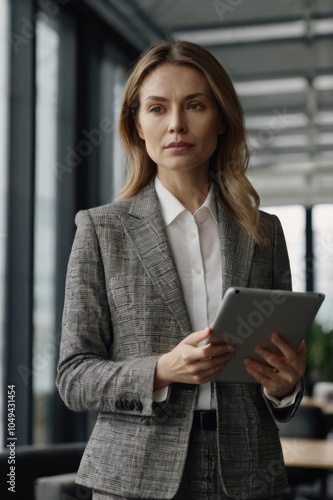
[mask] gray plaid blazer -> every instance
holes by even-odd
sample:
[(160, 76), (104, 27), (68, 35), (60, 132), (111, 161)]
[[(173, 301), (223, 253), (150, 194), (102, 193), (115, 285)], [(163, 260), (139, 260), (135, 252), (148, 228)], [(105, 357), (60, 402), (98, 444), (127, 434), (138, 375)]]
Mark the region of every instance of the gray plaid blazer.
[[(176, 494), (183, 472), (197, 395), (198, 386), (175, 383), (169, 387), (166, 402), (156, 404), (153, 400), (153, 384), (155, 367), (160, 354), (170, 350), (192, 331), (174, 261), (169, 246), (153, 181), (133, 198), (77, 213), (77, 231), (68, 266), (57, 387), (66, 405), (74, 411), (98, 411), (99, 415), (81, 462), (77, 477), (77, 483), (111, 494), (132, 498), (170, 499)], [(290, 418), (298, 406), (301, 393), (294, 406), (275, 411), (257, 384), (231, 384), (215, 383), (217, 405), (219, 458), (220, 474), (226, 494), (235, 499), (275, 497), (287, 486), (276, 420), (284, 421)], [(275, 216), (262, 213), (270, 245), (261, 250), (239, 227), (217, 197), (223, 273), (223, 292), (232, 285), (274, 289), (290, 289), (289, 262), (281, 225)]]

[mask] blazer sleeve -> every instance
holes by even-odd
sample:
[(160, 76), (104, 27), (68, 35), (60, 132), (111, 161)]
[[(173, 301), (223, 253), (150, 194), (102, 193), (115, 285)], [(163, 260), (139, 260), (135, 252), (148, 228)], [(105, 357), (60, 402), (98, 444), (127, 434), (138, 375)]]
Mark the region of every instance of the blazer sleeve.
[[(282, 226), (279, 219), (273, 214), (274, 230), (274, 239), (273, 262), (273, 289), (282, 289), (291, 290), (292, 286), (291, 279), (291, 275), (289, 259), (287, 248)], [(301, 383), (301, 387), (296, 396), (295, 401), (292, 405), (282, 408), (275, 408), (273, 403), (264, 395), (264, 391), (262, 389), (263, 396), (267, 405), (275, 420), (282, 422), (290, 420), (298, 408), (302, 399), (304, 390), (304, 382), (302, 378)]]
[(113, 334), (102, 260), (97, 235), (89, 211), (78, 212), (76, 219), (77, 229), (69, 261), (66, 282), (60, 353), (56, 383), (60, 395), (67, 406), (74, 411), (96, 411), (122, 413), (146, 416), (154, 416), (153, 387), (155, 368), (159, 356), (150, 356), (122, 361), (111, 360)]

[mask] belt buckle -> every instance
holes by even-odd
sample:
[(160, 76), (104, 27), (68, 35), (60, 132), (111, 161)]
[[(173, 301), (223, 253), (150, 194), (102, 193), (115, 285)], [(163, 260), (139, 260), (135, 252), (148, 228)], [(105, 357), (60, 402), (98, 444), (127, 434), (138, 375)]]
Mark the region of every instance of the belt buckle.
[(201, 429), (211, 431), (216, 430), (217, 423), (216, 420), (216, 412), (208, 411), (200, 411), (200, 427)]

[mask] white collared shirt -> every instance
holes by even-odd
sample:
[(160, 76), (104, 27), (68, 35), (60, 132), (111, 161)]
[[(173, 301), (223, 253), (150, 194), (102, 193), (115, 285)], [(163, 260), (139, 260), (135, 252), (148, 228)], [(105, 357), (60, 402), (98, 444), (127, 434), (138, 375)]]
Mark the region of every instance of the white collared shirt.
[[(191, 326), (193, 332), (202, 330), (212, 323), (222, 299), (222, 265), (219, 234), (216, 210), (216, 203), (212, 186), (202, 206), (198, 209), (193, 214), (185, 208), (173, 194), (164, 187), (156, 176), (155, 186), (161, 209), (163, 219), (165, 223), (168, 239), (179, 276)], [(211, 383), (199, 385), (199, 396), (196, 409), (208, 409), (212, 407), (211, 394)]]
[[(192, 332), (202, 330), (212, 323), (222, 299), (222, 262), (219, 232), (214, 191), (212, 185), (202, 206), (196, 210), (193, 214), (184, 207), (180, 202), (161, 182), (156, 175), (155, 182), (155, 188), (158, 197), (170, 247), (181, 283), (183, 294), (191, 325)], [(208, 383), (199, 385), (199, 394), (196, 409), (207, 410), (215, 407), (215, 399), (212, 395), (212, 384)], [(280, 401), (269, 395), (265, 390), (265, 395), (277, 406), (281, 408), (293, 404), (298, 390), (294, 394)], [(154, 400), (159, 401), (166, 400), (167, 388), (154, 392)]]

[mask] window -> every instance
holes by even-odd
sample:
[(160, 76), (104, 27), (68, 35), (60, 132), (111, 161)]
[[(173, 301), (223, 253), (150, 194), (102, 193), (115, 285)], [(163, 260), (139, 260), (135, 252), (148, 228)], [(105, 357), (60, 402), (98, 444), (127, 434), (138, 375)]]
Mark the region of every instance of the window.
[(312, 219), (314, 243), (315, 284), (315, 291), (325, 293), (326, 297), (317, 317), (318, 321), (323, 325), (326, 330), (333, 330), (333, 319), (332, 315), (333, 303), (333, 205), (324, 204), (313, 206)]
[(117, 194), (123, 186), (125, 178), (125, 160), (122, 148), (121, 148), (118, 130), (118, 113), (119, 113), (125, 79), (125, 73), (123, 69), (120, 65), (114, 65), (114, 86), (113, 84), (114, 117), (115, 129), (113, 135), (113, 154), (112, 158), (113, 184), (113, 194)]
[(34, 299), (33, 322), (34, 329), (33, 350), (34, 435), (34, 442), (48, 442), (48, 422), (51, 418), (47, 413), (50, 407), (49, 400), (54, 391), (55, 355), (55, 277), (56, 225), (56, 197), (57, 177), (52, 166), (56, 161), (57, 139), (58, 70), (59, 37), (54, 19), (46, 23), (42, 20), (37, 23), (36, 71), (37, 83), (36, 116), (36, 161), (35, 184), (35, 244), (34, 267)]
[[(5, 396), (2, 385), (8, 382), (16, 385), (21, 410), (17, 415), (18, 438), (21, 444), (73, 441), (81, 441), (87, 438), (86, 415), (72, 412), (66, 408), (56, 391), (55, 375), (59, 349), (66, 269), (75, 231), (74, 217), (79, 208), (109, 201), (122, 185), (124, 168), (117, 133), (119, 104), (128, 58), (120, 49), (116, 50), (112, 30), (106, 30), (102, 19), (82, 16), (81, 9), (63, 2), (61, 6), (50, 9), (49, 3), (0, 0), (0, 358), (0, 411), (4, 408)], [(29, 38), (20, 39), (20, 49), (16, 55), (9, 50), (8, 33), (19, 33), (22, 28), (22, 19), (31, 20), (36, 24), (36, 35), (29, 32)], [(92, 145), (98, 144), (92, 155), (84, 154), (79, 169), (76, 152), (87, 136)], [(11, 77), (12, 97), (8, 97), (7, 75)], [(15, 300), (20, 302), (21, 308), (18, 314)], [(7, 155), (11, 162), (11, 170), (7, 166)], [(86, 37), (90, 28), (94, 36)]]
[(121, 63), (122, 59), (119, 53), (117, 53), (113, 47), (106, 44), (104, 48), (104, 53), (102, 57), (100, 70), (101, 82), (101, 93), (100, 116), (101, 122), (106, 119), (109, 124), (108, 133), (104, 135), (104, 139), (101, 144), (100, 167), (101, 174), (100, 191), (100, 203), (108, 203), (120, 190), (123, 185), (125, 177), (125, 161), (123, 152), (120, 143), (118, 131), (118, 121), (124, 83), (126, 78), (125, 71)]
[[(0, 0), (0, 415), (2, 416), (3, 409), (2, 404), (3, 374), (2, 370), (4, 365), (3, 360), (4, 308), (4, 288), (6, 233), (6, 214), (7, 192), (7, 154), (6, 147), (8, 123), (7, 109), (8, 95), (8, 63), (7, 50), (8, 46), (6, 38), (6, 34), (9, 30), (8, 23), (8, 4), (7, 0)], [(0, 435), (2, 440), (3, 432), (2, 425), (5, 419), (0, 418)]]
[(266, 207), (263, 209), (269, 213), (277, 215), (282, 225), (286, 240), (289, 256), (291, 269), (293, 289), (295, 291), (306, 291), (305, 260), (305, 222), (305, 210), (303, 206), (280, 206), (278, 207)]

